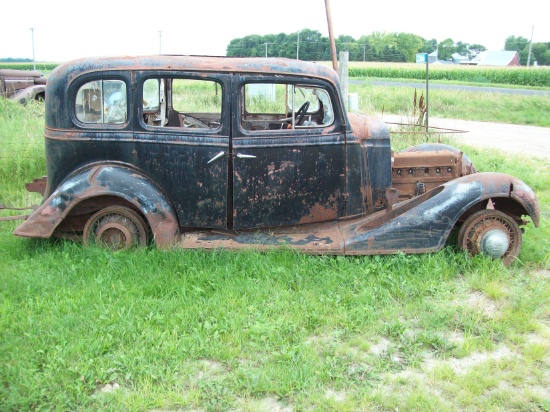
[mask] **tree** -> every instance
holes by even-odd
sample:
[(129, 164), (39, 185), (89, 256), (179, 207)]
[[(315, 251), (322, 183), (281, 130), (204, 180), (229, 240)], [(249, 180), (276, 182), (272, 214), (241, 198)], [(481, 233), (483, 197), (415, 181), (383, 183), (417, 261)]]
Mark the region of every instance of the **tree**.
[(449, 38), (444, 40), (438, 44), (438, 59), (443, 60), (447, 60), (451, 59), (453, 53), (455, 53), (456, 48), (453, 40)]
[(480, 53), (487, 50), (485, 46), (478, 44), (473, 44), (469, 46), (468, 53), (468, 58), (471, 60), (479, 55), (479, 53)]
[(395, 37), (393, 34), (389, 34), (384, 32), (373, 32), (372, 34), (366, 37), (370, 44), (375, 50), (377, 54), (381, 54), (386, 47), (390, 47), (395, 46)]
[(395, 41), (396, 47), (405, 57), (405, 61), (411, 62), (415, 62), (416, 55), (421, 49), (424, 43), (424, 39), (417, 35), (408, 33), (395, 33)]
[(455, 44), (455, 53), (457, 53), (462, 56), (467, 56), (470, 46), (468, 43), (464, 43), (459, 41)]
[(537, 42), (539, 43), (533, 43), (532, 48), (531, 64), (533, 65), (536, 60), (538, 65), (550, 65), (550, 43), (543, 43)]
[(418, 51), (421, 53), (427, 53), (429, 54), (433, 52), (437, 49), (438, 44), (436, 39), (427, 40), (423, 39), (423, 44), (420, 50)]
[(529, 44), (529, 40), (523, 37), (519, 36), (518, 37), (512, 36), (506, 37), (504, 49), (506, 51), (516, 51), (520, 52), (521, 51)]

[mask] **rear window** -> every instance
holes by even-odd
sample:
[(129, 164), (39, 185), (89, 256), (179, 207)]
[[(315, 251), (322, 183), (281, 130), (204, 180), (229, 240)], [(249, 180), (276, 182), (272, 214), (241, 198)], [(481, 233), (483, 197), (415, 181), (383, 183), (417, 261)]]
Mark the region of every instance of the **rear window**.
[(75, 108), (76, 117), (81, 123), (102, 124), (121, 124), (126, 122), (127, 118), (127, 98), (126, 85), (123, 81), (117, 80), (96, 80), (87, 83), (80, 87), (76, 95)]

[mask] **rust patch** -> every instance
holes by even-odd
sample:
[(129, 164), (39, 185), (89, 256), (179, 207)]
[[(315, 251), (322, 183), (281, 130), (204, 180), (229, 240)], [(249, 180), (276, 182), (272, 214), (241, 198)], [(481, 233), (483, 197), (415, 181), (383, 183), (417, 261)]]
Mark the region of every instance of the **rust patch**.
[(337, 208), (336, 203), (333, 199), (330, 206), (326, 207), (320, 204), (317, 204), (312, 207), (308, 215), (301, 218), (299, 224), (304, 224), (332, 220), (337, 218)]

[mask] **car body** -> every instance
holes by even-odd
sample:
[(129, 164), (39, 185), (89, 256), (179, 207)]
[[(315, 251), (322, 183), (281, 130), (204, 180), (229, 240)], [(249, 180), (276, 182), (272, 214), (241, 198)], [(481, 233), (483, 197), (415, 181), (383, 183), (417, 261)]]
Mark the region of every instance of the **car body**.
[(24, 103), (29, 100), (44, 100), (47, 80), (40, 71), (0, 69), (0, 96), (14, 100), (21, 103)]
[(350, 254), (420, 253), (441, 250), (453, 229), (463, 227), (459, 235), (461, 246), (473, 253), (483, 252), (511, 264), (521, 249), (522, 216), (529, 216), (537, 227), (540, 209), (535, 194), (526, 184), (511, 176), (495, 173), (478, 173), (463, 152), (444, 145), (419, 146), (396, 154), (391, 150), (389, 128), (377, 118), (346, 112), (336, 71), (320, 64), (284, 59), (201, 57), (197, 56), (148, 56), (82, 59), (59, 66), (48, 77), (45, 124), (47, 176), (31, 183), (28, 190), (42, 192), (44, 202), (13, 233), (24, 237), (47, 238), (53, 236), (82, 237), (85, 243), (99, 242), (115, 248), (147, 244), (152, 238), (158, 247), (262, 249), (283, 246), (311, 253)]

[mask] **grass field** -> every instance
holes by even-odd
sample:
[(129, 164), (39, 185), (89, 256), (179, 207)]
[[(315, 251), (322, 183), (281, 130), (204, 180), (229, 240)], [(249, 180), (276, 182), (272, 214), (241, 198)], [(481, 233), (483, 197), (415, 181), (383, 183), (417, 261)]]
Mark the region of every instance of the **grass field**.
[[(55, 410), (169, 411), (174, 410), (213, 411), (217, 410), (268, 411), (312, 410), (331, 411), (381, 410), (418, 411), (495, 410), (550, 411), (550, 163), (467, 147), (466, 152), (480, 170), (504, 171), (522, 179), (536, 191), (542, 206), (540, 229), (527, 226), (520, 260), (510, 268), (481, 257), (470, 259), (451, 245), (438, 254), (373, 257), (306, 256), (287, 250), (267, 253), (136, 250), (115, 253), (66, 241), (37, 241), (12, 237), (13, 221), (0, 225), (0, 411)], [(42, 106), (32, 104), (25, 107), (0, 100), (0, 203), (20, 205), (40, 201), (23, 191), (23, 183), (44, 173)], [(467, 106), (470, 102), (457, 98), (456, 106)], [(484, 108), (460, 108), (480, 113)]]
[[(489, 93), (481, 89), (477, 92), (456, 90), (431, 89), (429, 93), (429, 116), (435, 118), (439, 117), (446, 118), (503, 123), (550, 127), (550, 96), (534, 96), (501, 94), (495, 92)], [(368, 84), (350, 84), (349, 89), (350, 93), (359, 93), (359, 106), (362, 112), (374, 114), (381, 112), (406, 115), (410, 113), (413, 103), (415, 89), (409, 87), (389, 86), (376, 86)], [(425, 84), (420, 84), (416, 91), (418, 99), (425, 94)]]

